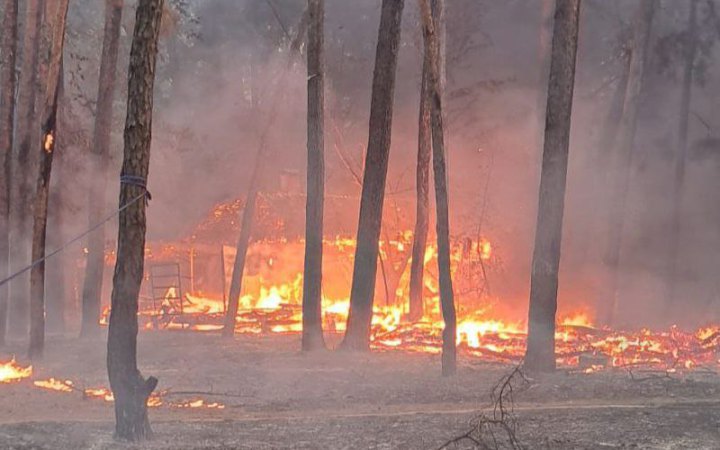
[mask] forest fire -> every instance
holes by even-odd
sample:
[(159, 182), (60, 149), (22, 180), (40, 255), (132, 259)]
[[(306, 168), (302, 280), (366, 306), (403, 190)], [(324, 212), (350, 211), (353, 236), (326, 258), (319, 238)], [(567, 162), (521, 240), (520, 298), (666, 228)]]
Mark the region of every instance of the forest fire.
[(9, 383), (16, 382), (29, 377), (32, 375), (32, 366), (24, 367), (18, 364), (13, 357), (10, 361), (6, 362), (0, 361), (0, 383)]
[[(555, 336), (557, 361), (563, 367), (589, 373), (608, 368), (639, 367), (663, 370), (686, 370), (719, 364), (720, 334), (717, 327), (703, 328), (691, 333), (674, 328), (664, 331), (622, 331), (596, 327), (587, 311), (581, 309), (559, 317)], [(371, 328), (371, 349), (379, 352), (394, 351), (440, 354), (442, 346), (442, 324), (436, 275), (437, 247), (429, 246), (425, 255), (425, 316), (417, 323), (408, 322), (409, 257), (412, 244), (412, 232), (400, 232), (395, 239), (386, 239), (380, 243), (381, 255), (385, 262), (385, 274), (380, 274)], [(462, 291), (474, 284), (473, 298), (466, 297), (458, 307), (457, 343), (459, 351), (471, 358), (495, 362), (519, 362), (524, 356), (528, 329), (524, 321), (505, 318), (493, 313), (492, 306), (497, 300), (489, 297), (482, 289), (485, 273), (497, 262), (490, 241), (481, 238), (455, 241), (451, 257), (453, 278)], [(303, 242), (267, 241), (257, 243), (251, 253), (266, 269), (253, 277), (246, 275), (247, 285), (239, 301), (240, 306), (236, 321), (236, 333), (250, 335), (288, 334), (297, 335), (302, 331), (302, 269), (286, 262), (301, 260)], [(138, 313), (142, 328), (210, 332), (222, 329), (225, 304), (221, 298), (204, 295), (200, 292), (183, 294), (180, 312), (177, 287), (169, 287), (157, 309), (145, 308)], [(325, 240), (326, 252), (341, 269), (327, 269), (322, 307), (323, 328), (328, 335), (340, 335), (346, 328), (349, 306), (348, 283), (340, 272), (349, 272), (356, 241), (345, 236)], [(107, 323), (107, 308), (101, 322)]]

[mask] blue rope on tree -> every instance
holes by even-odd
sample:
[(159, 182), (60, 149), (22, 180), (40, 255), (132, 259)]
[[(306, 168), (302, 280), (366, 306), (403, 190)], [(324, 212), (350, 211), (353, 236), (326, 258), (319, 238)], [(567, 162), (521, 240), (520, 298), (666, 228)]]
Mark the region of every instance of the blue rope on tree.
[(146, 183), (146, 179), (140, 176), (132, 175), (121, 175), (120, 180), (121, 184), (131, 185), (140, 187), (145, 190), (146, 203), (152, 199), (151, 195), (147, 188)]

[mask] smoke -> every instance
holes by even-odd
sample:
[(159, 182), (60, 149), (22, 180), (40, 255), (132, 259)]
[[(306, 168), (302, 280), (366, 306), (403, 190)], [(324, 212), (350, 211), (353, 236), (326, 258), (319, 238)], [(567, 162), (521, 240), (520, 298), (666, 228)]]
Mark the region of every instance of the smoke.
[[(266, 192), (280, 191), (282, 173), (294, 173), (304, 187), (306, 140), (305, 130), (306, 74), (304, 62), (296, 58), (287, 72), (288, 36), (295, 32), (305, 3), (300, 0), (276, 2), (280, 23), (266, 2), (251, 0), (195, 0), (186, 3), (174, 34), (164, 38), (158, 68), (150, 178), (149, 239), (171, 241), (186, 238), (217, 204), (244, 197), (264, 129), (273, 115), (273, 104), (280, 105), (269, 129), (262, 184)], [(499, 2), (462, 0), (448, 2), (447, 93), (452, 232), (456, 236), (474, 236), (479, 232), (490, 240), (502, 264), (491, 274), (494, 297), (522, 318), (526, 311), (540, 169), (537, 110), (538, 99), (546, 84), (539, 62), (540, 2), (525, 0)], [(714, 318), (707, 313), (718, 309), (720, 290), (717, 281), (720, 209), (713, 200), (719, 189), (717, 147), (712, 113), (719, 74), (710, 63), (704, 85), (694, 86), (683, 220), (681, 315), (670, 316), (658, 307), (662, 301), (667, 253), (673, 156), (676, 148), (680, 84), (659, 72), (656, 47), (659, 37), (684, 28), (686, 5), (672, 3), (657, 11), (638, 127), (622, 250), (621, 303), (622, 322), (630, 326), (682, 321), (693, 323)], [(599, 300), (599, 277), (608, 224), (603, 200), (611, 148), (599, 149), (605, 118), (623, 66), (617, 57), (636, 7), (635, 2), (587, 0), (583, 8), (566, 202), (560, 293), (560, 310), (595, 305)], [(370, 92), (380, 9), (377, 0), (326, 0), (326, 170), (328, 195), (358, 197), (360, 190), (347, 164), (360, 174), (367, 138)], [(402, 211), (401, 221), (411, 227), (414, 220), (415, 165), (422, 42), (415, 2), (407, 1), (398, 68), (388, 190)], [(326, 212), (326, 218), (355, 232), (359, 201), (346, 201)], [(119, 171), (125, 80), (121, 75), (116, 103), (115, 164)], [(116, 203), (117, 185), (111, 177), (109, 203)], [(99, 53), (98, 39), (84, 54)], [(90, 60), (84, 70), (91, 75), (97, 66)], [(133, 16), (128, 6), (125, 12), (128, 30)], [(130, 35), (123, 36), (123, 48), (128, 51)], [(82, 25), (93, 15), (84, 9)], [(76, 222), (85, 216), (75, 208)], [(126, 54), (119, 62), (125, 73)], [(88, 115), (83, 126), (92, 126)], [(291, 214), (303, 215), (301, 207)]]

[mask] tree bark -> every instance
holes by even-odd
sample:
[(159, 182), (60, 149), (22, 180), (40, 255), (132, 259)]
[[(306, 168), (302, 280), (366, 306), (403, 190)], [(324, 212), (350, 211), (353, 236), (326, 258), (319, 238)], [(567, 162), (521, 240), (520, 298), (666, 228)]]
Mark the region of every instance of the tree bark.
[(424, 314), (423, 291), (424, 261), (428, 235), (429, 219), (429, 172), (431, 152), (431, 113), (429, 79), (430, 64), (428, 52), (424, 52), (420, 98), (418, 129), (418, 148), (416, 174), (416, 219), (413, 237), (413, 245), (411, 263), (409, 289), (409, 319), (414, 322), (420, 320)]
[[(42, 63), (47, 68), (42, 91), (43, 98), (40, 109), (40, 140), (38, 174), (33, 212), (33, 224), (32, 261), (41, 261), (45, 255), (49, 190), (51, 172), (55, 145), (59, 88), (61, 84), (64, 40), (67, 13), (69, 0), (45, 3), (46, 24), (43, 35), (43, 52), (47, 51), (47, 60)], [(44, 349), (45, 329), (45, 264), (43, 260), (31, 269), (30, 280), (30, 325), (29, 356), (33, 358), (41, 357)]]
[(546, 118), (538, 213), (532, 268), (527, 347), (524, 365), (530, 371), (554, 371), (556, 365), (555, 356), (555, 318), (557, 307), (557, 292), (565, 195), (576, 60), (581, 0), (557, 0), (555, 14)]
[(122, 209), (119, 216), (117, 259), (114, 273), (107, 347), (107, 365), (110, 384), (115, 400), (116, 428), (115, 437), (122, 440), (139, 441), (152, 434), (147, 413), (147, 399), (157, 385), (157, 379), (153, 377), (143, 378), (137, 367), (138, 299), (144, 271), (144, 258), (146, 227), (146, 202), (141, 199), (147, 195), (146, 186), (149, 166), (152, 123), (153, 93), (158, 39), (164, 0), (140, 0), (137, 7), (134, 33), (129, 66), (127, 117), (124, 132), (124, 154), (119, 203)]
[(681, 221), (682, 200), (685, 188), (685, 173), (686, 157), (688, 149), (689, 119), (690, 106), (692, 98), (692, 86), (694, 74), (694, 68), (698, 45), (697, 28), (697, 0), (692, 0), (690, 4), (689, 22), (686, 35), (685, 62), (682, 85), (678, 137), (678, 146), (674, 164), (674, 175), (673, 182), (670, 238), (670, 245), (668, 261), (668, 272), (666, 276), (666, 308), (670, 308), (677, 302), (678, 264), (681, 234), (682, 230)]
[[(433, 166), (436, 202), (436, 228), (438, 251), (438, 266), (441, 309), (444, 323), (442, 353), (442, 372), (444, 376), (454, 375), (456, 371), (456, 315), (450, 266), (449, 207), (445, 153), (440, 65), (439, 55), (441, 47), (438, 35), (438, 22), (433, 19), (433, 12), (430, 5), (430, 0), (420, 0), (426, 58), (429, 66), (429, 88), (431, 112), (433, 155)], [(437, 4), (442, 7), (440, 0)], [(436, 18), (439, 14), (435, 10)]]
[[(91, 148), (92, 165), (95, 173), (90, 180), (91, 187), (88, 192), (89, 227), (102, 221), (102, 217), (106, 205), (107, 175), (110, 157), (112, 122), (112, 113), (116, 76), (120, 31), (122, 16), (123, 0), (105, 0), (105, 20), (102, 55), (100, 65), (96, 113), (93, 136), (93, 144)], [(99, 320), (105, 259), (105, 227), (101, 226), (88, 236), (88, 249), (82, 299), (82, 314), (81, 337), (95, 337), (100, 331)]]
[[(15, 109), (15, 80), (16, 54), (18, 34), (18, 0), (4, 0), (3, 5), (4, 10), (2, 40), (0, 44), (0, 55), (2, 59), (0, 66), (0, 169), (2, 173), (0, 177), (0, 280), (9, 276), (10, 226), (10, 165), (12, 157), (13, 139), (13, 121)], [(4, 346), (6, 334), (8, 303), (8, 284), (0, 286), (0, 346)]]
[[(233, 336), (235, 331), (235, 322), (239, 306), (239, 299), (242, 289), (243, 274), (252, 231), (255, 207), (259, 190), (259, 182), (263, 168), (264, 159), (267, 146), (267, 141), (281, 104), (282, 94), (276, 93), (273, 97), (269, 118), (260, 136), (260, 142), (254, 165), (242, 214), (240, 234), (236, 246), (236, 256), (234, 262), (228, 301), (222, 334), (226, 338)], [(308, 26), (308, 11), (306, 10), (302, 16), (295, 36), (291, 41), (286, 70), (282, 72), (278, 85), (284, 86), (286, 77), (292, 65), (294, 57), (299, 51)]]
[(623, 111), (617, 134), (616, 148), (611, 155), (611, 170), (615, 177), (609, 184), (612, 189), (609, 208), (609, 227), (607, 245), (603, 263), (607, 277), (598, 309), (598, 322), (604, 324), (612, 324), (616, 315), (618, 306), (618, 284), (623, 232), (626, 212), (626, 203), (632, 170), (632, 160), (640, 95), (641, 95), (645, 63), (655, 6), (655, 0), (642, 0), (636, 15), (636, 25), (625, 96), (624, 95)]
[[(57, 249), (65, 243), (65, 228), (64, 224), (65, 216), (65, 193), (62, 188), (67, 180), (66, 168), (67, 134), (68, 130), (67, 123), (68, 104), (65, 94), (65, 79), (64, 75), (60, 77), (58, 89), (58, 108), (56, 124), (56, 138), (54, 142), (53, 171), (53, 182), (50, 188), (48, 203), (48, 221), (47, 246), (52, 249)], [(46, 287), (51, 287), (46, 296), (46, 324), (48, 332), (61, 333), (66, 332), (65, 311), (65, 304), (68, 297), (65, 273), (65, 269), (73, 264), (72, 257), (68, 258), (67, 254), (62, 252), (54, 257), (52, 262), (46, 267)]]
[(549, 64), (553, 25), (553, 8), (556, 0), (541, 0), (540, 21), (540, 26), (537, 52), (538, 64), (538, 89), (536, 103), (536, 121), (535, 136), (538, 150), (533, 153), (533, 162), (538, 165), (541, 162), (542, 156), (539, 150), (542, 146), (545, 120), (545, 111), (547, 95), (547, 89)]
[(383, 0), (380, 23), (373, 80), (369, 128), (369, 136), (362, 189), (356, 250), (355, 254), (349, 313), (346, 332), (342, 347), (349, 350), (369, 350), (370, 334), (379, 247), (379, 243), (390, 147), (393, 112), (393, 106), (397, 61), (401, 30), (401, 23), (404, 0)]
[(307, 41), (308, 46), (307, 61), (308, 80), (307, 85), (308, 94), (307, 131), (307, 152), (308, 150), (305, 249), (303, 289), (303, 300), (302, 349), (305, 351), (325, 349), (322, 326), (322, 272), (323, 250), (324, 173), (324, 0), (308, 0), (309, 23)]
[[(30, 151), (34, 148), (36, 123), (35, 109), (38, 72), (38, 62), (39, 34), (43, 12), (38, 0), (27, 0), (25, 14), (25, 26), (22, 49), (22, 62), (19, 83), (19, 91), (16, 109), (16, 139), (14, 143), (17, 148), (12, 162), (11, 175), (10, 232), (11, 236), (10, 255), (11, 273), (20, 270), (30, 264), (31, 233), (28, 225), (30, 217), (28, 205), (32, 202), (32, 187), (31, 176), (35, 152)], [(8, 333), (15, 336), (25, 336), (28, 330), (29, 316), (29, 274), (23, 274), (14, 279), (10, 286), (10, 304)]]

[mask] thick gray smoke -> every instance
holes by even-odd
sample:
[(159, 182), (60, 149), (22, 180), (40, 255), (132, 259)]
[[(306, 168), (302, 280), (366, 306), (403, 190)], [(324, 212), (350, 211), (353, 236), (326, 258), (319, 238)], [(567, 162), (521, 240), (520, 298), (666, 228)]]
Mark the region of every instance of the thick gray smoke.
[[(194, 0), (173, 3), (182, 7), (173, 28), (164, 39), (158, 75), (150, 182), (153, 197), (149, 212), (149, 239), (176, 240), (187, 236), (215, 204), (244, 196), (259, 142), (277, 95), (281, 106), (270, 128), (264, 189), (278, 190), (282, 172), (295, 171), (304, 186), (305, 132), (305, 67), (298, 59), (286, 75), (288, 34), (293, 35), (305, 3), (301, 0), (276, 1), (277, 19), (266, 1), (257, 0)], [(536, 0), (483, 1), (460, 0), (448, 2), (447, 93), (452, 231), (457, 236), (481, 233), (490, 239), (503, 265), (492, 274), (493, 293), (524, 315), (527, 300), (541, 151), (537, 138), (537, 104), (546, 82), (539, 56), (540, 2)], [(711, 63), (716, 49), (710, 48), (704, 83), (694, 85), (690, 124), (690, 144), (681, 254), (683, 314), (670, 317), (657, 308), (663, 296), (673, 157), (676, 149), (680, 83), (658, 69), (663, 63), (655, 50), (661, 37), (683, 29), (687, 15), (687, 2), (663, 1), (655, 23), (637, 135), (622, 251), (621, 310), (623, 321), (630, 325), (685, 321), (696, 324), (720, 306), (717, 271), (720, 242), (720, 208), (714, 199), (720, 185), (713, 109), (717, 104), (718, 69)], [(636, 2), (617, 0), (587, 0), (582, 19), (562, 260), (560, 307), (596, 303), (607, 219), (601, 201), (606, 185), (601, 182), (614, 140), (601, 134), (622, 67), (620, 49), (627, 40)], [(337, 143), (356, 171), (360, 171), (367, 137), (370, 92), (380, 4), (377, 0), (327, 0), (327, 194), (358, 195), (359, 189), (334, 147)], [(406, 1), (397, 83), (389, 188), (411, 206), (404, 213), (412, 224), (421, 43), (416, 2)], [(74, 50), (87, 58), (99, 56), (98, 22), (89, 26), (100, 13), (99, 3), (87, 1), (73, 10), (83, 39), (94, 35), (96, 47)], [(124, 79), (117, 100), (116, 162), (120, 164)], [(350, 205), (343, 213), (354, 223), (358, 210)], [(118, 184), (111, 179), (110, 199), (115, 202)], [(94, 94), (93, 73), (88, 73), (90, 98)], [(131, 4), (126, 9), (126, 22), (132, 23)], [(598, 148), (605, 137), (611, 148)]]

